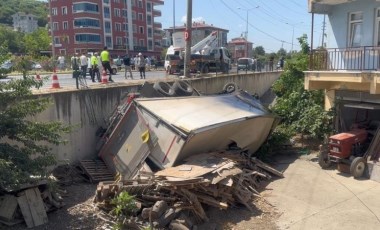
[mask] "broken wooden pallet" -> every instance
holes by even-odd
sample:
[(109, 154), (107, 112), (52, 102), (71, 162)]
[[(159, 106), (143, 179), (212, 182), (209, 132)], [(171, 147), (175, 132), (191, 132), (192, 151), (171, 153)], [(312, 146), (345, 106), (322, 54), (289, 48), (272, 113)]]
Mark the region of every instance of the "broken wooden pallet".
[(104, 162), (100, 160), (83, 160), (81, 161), (80, 162), (80, 167), (83, 169), (85, 173), (89, 178), (92, 183), (96, 182), (105, 181), (113, 181), (114, 179), (114, 175), (108, 168)]

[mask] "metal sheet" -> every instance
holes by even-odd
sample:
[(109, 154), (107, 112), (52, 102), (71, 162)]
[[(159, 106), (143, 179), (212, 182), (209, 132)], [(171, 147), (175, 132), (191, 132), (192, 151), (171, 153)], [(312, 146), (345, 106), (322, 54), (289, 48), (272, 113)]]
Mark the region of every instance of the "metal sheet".
[(136, 103), (144, 109), (149, 111), (159, 118), (167, 123), (176, 127), (188, 133), (206, 129), (206, 130), (222, 124), (231, 123), (251, 118), (267, 115), (269, 114), (261, 104), (257, 101), (248, 96), (243, 91), (235, 94), (211, 96), (193, 97), (150, 99), (137, 99)]

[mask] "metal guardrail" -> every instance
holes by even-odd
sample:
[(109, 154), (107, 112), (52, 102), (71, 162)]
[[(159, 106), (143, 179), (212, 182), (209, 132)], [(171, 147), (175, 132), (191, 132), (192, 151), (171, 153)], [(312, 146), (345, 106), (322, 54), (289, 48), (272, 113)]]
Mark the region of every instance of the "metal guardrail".
[(320, 49), (312, 50), (310, 58), (310, 70), (329, 71), (349, 70), (354, 71), (361, 71), (368, 70), (366, 71), (376, 70), (380, 69), (380, 47), (364, 46), (365, 47), (351, 48), (338, 48)]

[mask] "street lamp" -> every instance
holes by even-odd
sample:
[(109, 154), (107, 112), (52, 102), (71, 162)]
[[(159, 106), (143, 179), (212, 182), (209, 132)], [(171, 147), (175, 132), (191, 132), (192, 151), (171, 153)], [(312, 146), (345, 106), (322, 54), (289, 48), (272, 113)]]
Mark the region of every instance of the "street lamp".
[(260, 7), (258, 6), (248, 9), (244, 9), (240, 7), (238, 7), (238, 9), (243, 10), (247, 11), (246, 12), (246, 25), (245, 38), (246, 48), (245, 46), (246, 50), (246, 57), (248, 57), (248, 14), (250, 10), (255, 9)]
[(295, 24), (285, 23), (288, 25), (292, 26), (292, 39), (291, 54), (293, 51), (294, 37), (294, 33), (295, 25), (298, 25), (303, 23), (304, 22), (300, 22)]

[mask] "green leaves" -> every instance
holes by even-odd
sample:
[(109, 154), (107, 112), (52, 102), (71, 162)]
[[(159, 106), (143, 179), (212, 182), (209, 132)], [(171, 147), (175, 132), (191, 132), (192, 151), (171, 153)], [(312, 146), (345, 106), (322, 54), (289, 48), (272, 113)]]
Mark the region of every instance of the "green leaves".
[(47, 175), (47, 167), (56, 164), (56, 159), (55, 155), (51, 150), (53, 145), (58, 145), (66, 142), (61, 136), (71, 131), (71, 127), (64, 125), (59, 122), (36, 122), (34, 117), (45, 110), (51, 103), (50, 98), (45, 96), (39, 96), (33, 95), (30, 89), (33, 87), (40, 87), (43, 83), (28, 76), (20, 80), (13, 80), (7, 83), (0, 83), (0, 187), (5, 188), (13, 188), (20, 184), (25, 183), (40, 177)]

